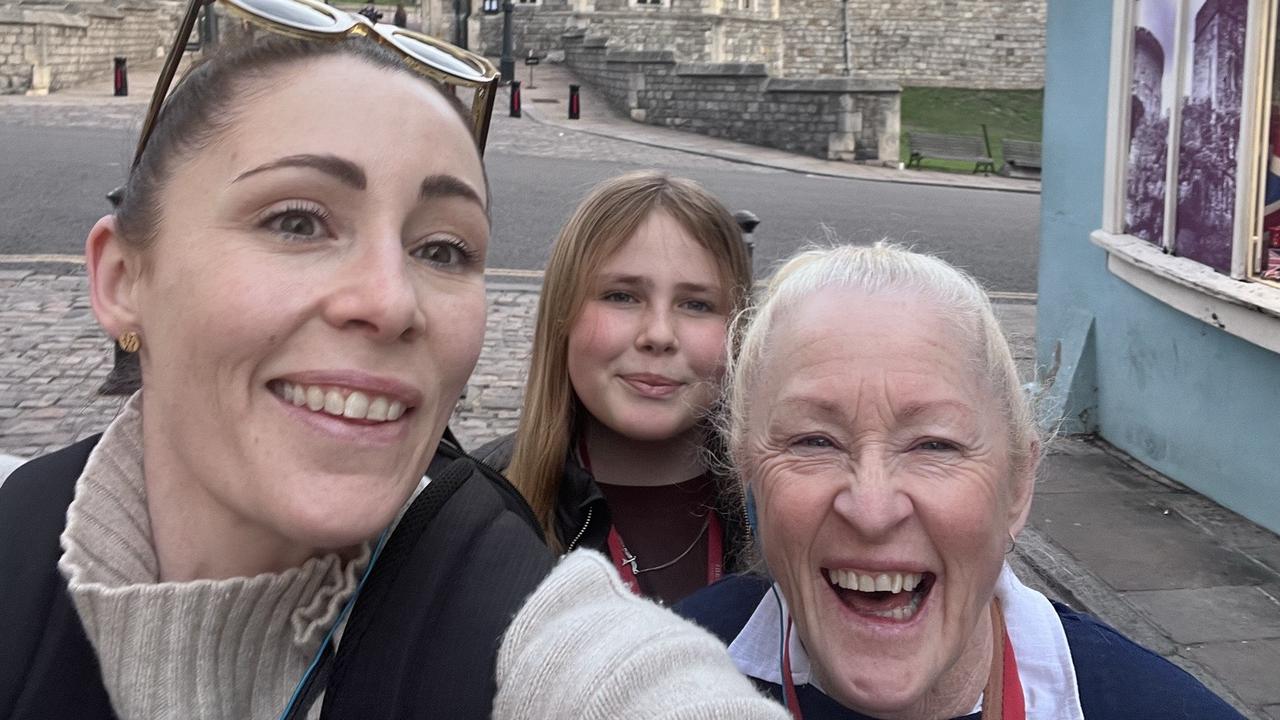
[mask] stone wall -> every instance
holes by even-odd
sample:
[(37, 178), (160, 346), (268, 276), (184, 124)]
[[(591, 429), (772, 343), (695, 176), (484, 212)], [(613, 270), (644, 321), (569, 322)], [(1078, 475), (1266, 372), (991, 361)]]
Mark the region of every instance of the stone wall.
[[(573, 26), (575, 15), (564, 2), (553, 6), (549, 3), (541, 7), (517, 6), (513, 13), (513, 55), (517, 58), (524, 57), (530, 49), (540, 52), (556, 51), (560, 48), (560, 35)], [(469, 26), (469, 48), (481, 54), (495, 59), (501, 55), (503, 14), (488, 15), (480, 14), (472, 17)]]
[[(572, 29), (609, 38), (611, 48), (622, 51), (672, 50), (682, 62), (746, 62), (766, 64), (775, 75), (789, 77), (849, 76), (919, 85), (996, 88), (1042, 88), (1046, 0), (786, 0), (776, 5), (761, 1), (753, 11), (727, 10), (711, 0), (671, 0), (670, 6), (631, 6), (628, 0), (596, 0), (586, 3), (563, 0), (545, 0), (541, 6), (517, 6), (513, 19), (513, 39), (518, 56), (532, 48), (544, 51), (560, 50), (559, 33)], [(500, 55), (502, 15), (474, 16), (471, 47), (491, 56)], [(846, 64), (846, 27), (849, 53)]]
[[(850, 73), (863, 77), (893, 80), (909, 85), (996, 88), (1043, 88), (1046, 0), (906, 0), (899, 2), (851, 2), (848, 6)], [(790, 0), (781, 5), (781, 16), (787, 32), (782, 71), (788, 78), (845, 74), (845, 4), (837, 0)]]
[(601, 93), (611, 106), (639, 121), (835, 160), (864, 160), (895, 164), (898, 160), (900, 89), (895, 83), (848, 78), (794, 79), (771, 77), (764, 63), (678, 63), (672, 51), (620, 51), (611, 48), (606, 38), (567, 32), (562, 40), (567, 63), (584, 83)]
[[(749, 58), (754, 62), (762, 62), (774, 69), (781, 67), (783, 52), (783, 24), (778, 20), (744, 13), (725, 15), (689, 11), (697, 8), (627, 8), (625, 0), (616, 9), (598, 0), (595, 11), (575, 12), (566, 1), (547, 0), (543, 6), (518, 6), (513, 13), (513, 54), (522, 58), (530, 49), (546, 52), (561, 50), (560, 36), (566, 31), (579, 30), (591, 35), (608, 37), (611, 48), (623, 51), (672, 50), (679, 60), (693, 62), (726, 62)], [(470, 47), (484, 55), (497, 58), (501, 52), (503, 15), (480, 15), (471, 20)]]
[(0, 5), (0, 93), (26, 92), (34, 87), (36, 91), (57, 89), (111, 73), (113, 57), (122, 56), (134, 62), (152, 59), (163, 53), (171, 41), (185, 5), (169, 0), (156, 0), (143, 3), (60, 5)]

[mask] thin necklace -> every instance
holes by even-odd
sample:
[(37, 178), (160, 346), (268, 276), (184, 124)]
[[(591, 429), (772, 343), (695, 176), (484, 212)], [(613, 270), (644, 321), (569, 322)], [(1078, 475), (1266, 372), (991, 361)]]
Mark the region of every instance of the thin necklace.
[(638, 559), (627, 547), (624, 542), (622, 546), (622, 563), (630, 566), (632, 573), (636, 575), (661, 570), (672, 566), (688, 555), (697, 545), (708, 529), (710, 520), (709, 515), (689, 546), (672, 560), (652, 567), (644, 568), (638, 568)]

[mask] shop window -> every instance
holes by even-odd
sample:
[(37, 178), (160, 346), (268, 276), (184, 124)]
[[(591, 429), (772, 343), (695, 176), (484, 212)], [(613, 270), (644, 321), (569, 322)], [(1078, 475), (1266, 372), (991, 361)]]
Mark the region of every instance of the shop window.
[(1248, 0), (1124, 0), (1130, 3), (1131, 34), (1128, 81), (1128, 150), (1125, 169), (1123, 232), (1157, 245), (1170, 254), (1192, 259), (1222, 273), (1231, 273), (1237, 237), (1238, 151), (1240, 146), (1245, 77)]
[(1270, 43), (1271, 57), (1267, 67), (1266, 85), (1270, 92), (1267, 102), (1267, 135), (1261, 154), (1262, 175), (1263, 179), (1260, 204), (1261, 226), (1258, 230), (1259, 241), (1257, 251), (1251, 258), (1255, 264), (1252, 269), (1260, 280), (1280, 284), (1280, 75), (1277, 71), (1276, 63), (1280, 53), (1280, 32), (1274, 32)]
[(1280, 353), (1280, 72), (1277, 68), (1280, 0), (1115, 0), (1102, 224), (1089, 238), (1108, 253), (1107, 266), (1112, 274), (1174, 308), (1270, 350)]

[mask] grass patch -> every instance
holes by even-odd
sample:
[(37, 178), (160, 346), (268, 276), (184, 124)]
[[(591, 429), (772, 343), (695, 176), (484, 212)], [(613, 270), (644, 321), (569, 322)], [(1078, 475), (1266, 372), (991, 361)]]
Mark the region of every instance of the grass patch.
[[(1043, 90), (982, 90), (961, 88), (905, 87), (901, 99), (901, 128), (904, 134), (900, 147), (900, 159), (904, 164), (910, 156), (908, 134), (914, 131), (982, 137), (982, 125), (986, 124), (996, 168), (1002, 167), (1001, 141), (1006, 137), (1020, 140), (1041, 141), (1043, 111)], [(973, 163), (926, 159), (922, 163), (925, 168), (966, 173), (973, 172)]]

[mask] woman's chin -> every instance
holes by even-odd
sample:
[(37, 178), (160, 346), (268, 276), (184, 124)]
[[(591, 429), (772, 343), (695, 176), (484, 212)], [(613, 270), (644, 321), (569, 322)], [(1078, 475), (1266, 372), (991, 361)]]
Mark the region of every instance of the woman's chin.
[(358, 545), (376, 539), (392, 522), (404, 501), (394, 498), (382, 498), (380, 502), (368, 494), (357, 496), (340, 493), (335, 493), (302, 507), (295, 507), (286, 520), (287, 526), (284, 533), (298, 544), (324, 551), (332, 551)]

